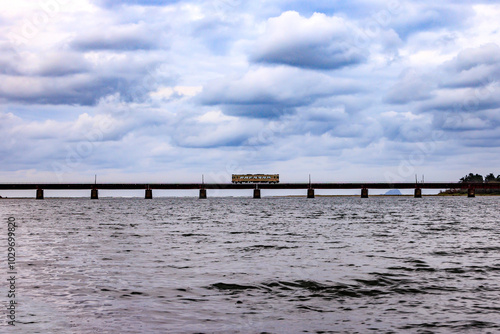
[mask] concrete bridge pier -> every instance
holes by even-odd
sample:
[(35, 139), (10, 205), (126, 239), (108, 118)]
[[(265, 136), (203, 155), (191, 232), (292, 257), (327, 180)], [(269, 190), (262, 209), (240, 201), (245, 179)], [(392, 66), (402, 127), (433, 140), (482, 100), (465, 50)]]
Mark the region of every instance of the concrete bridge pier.
[(98, 189), (94, 188), (92, 189), (91, 190), (91, 199), (98, 199)]
[(468, 188), (468, 197), (470, 198), (474, 198), (475, 196), (475, 189), (473, 188)]
[(39, 200), (43, 200), (44, 198), (44, 190), (42, 189), (37, 189), (36, 192), (36, 199)]
[(261, 190), (259, 189), (254, 189), (253, 194), (253, 198), (256, 199), (260, 199), (261, 197)]
[(366, 188), (362, 188), (361, 191), (361, 198), (368, 198), (368, 189)]
[(307, 198), (315, 198), (315, 192), (313, 188), (309, 188), (307, 191)]
[(421, 188), (415, 188), (414, 194), (414, 198), (422, 198), (422, 192)]
[(152, 199), (153, 197), (152, 189), (146, 189), (145, 192), (145, 199)]
[(199, 194), (199, 199), (207, 199), (207, 192), (205, 188), (201, 188)]

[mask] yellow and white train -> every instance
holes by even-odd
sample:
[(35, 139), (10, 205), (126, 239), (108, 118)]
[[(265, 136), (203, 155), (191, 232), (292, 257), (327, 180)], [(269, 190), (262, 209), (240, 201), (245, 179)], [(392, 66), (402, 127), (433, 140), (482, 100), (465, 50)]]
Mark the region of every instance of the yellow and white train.
[(279, 174), (232, 174), (232, 183), (279, 183)]

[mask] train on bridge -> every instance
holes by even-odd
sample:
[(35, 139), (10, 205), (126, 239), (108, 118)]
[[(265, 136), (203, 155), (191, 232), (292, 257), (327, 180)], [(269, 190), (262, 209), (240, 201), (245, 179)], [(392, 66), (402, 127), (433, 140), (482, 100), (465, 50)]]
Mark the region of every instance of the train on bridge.
[(238, 184), (249, 183), (260, 183), (275, 184), (279, 183), (279, 174), (232, 174), (232, 183)]

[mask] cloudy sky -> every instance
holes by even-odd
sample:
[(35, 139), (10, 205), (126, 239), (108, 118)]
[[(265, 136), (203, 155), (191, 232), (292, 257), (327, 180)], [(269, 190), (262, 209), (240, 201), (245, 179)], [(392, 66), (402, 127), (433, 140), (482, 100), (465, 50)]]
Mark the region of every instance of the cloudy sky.
[(283, 182), (305, 182), (310, 173), (315, 181), (411, 181), (425, 173), (425, 181), (455, 181), (468, 172), (500, 174), (500, 5), (494, 1), (270, 0), (216, 0), (212, 1), (110, 0), (23, 0), (0, 2), (0, 177), (2, 181), (91, 182), (97, 173), (101, 182), (197, 182), (204, 173), (206, 182), (229, 182), (231, 173), (279, 173)]

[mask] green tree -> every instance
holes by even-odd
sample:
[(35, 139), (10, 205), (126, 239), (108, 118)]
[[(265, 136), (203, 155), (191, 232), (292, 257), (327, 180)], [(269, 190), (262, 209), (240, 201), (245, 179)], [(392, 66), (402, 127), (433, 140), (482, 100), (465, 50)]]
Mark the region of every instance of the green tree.
[(469, 174), (465, 176), (460, 179), (460, 182), (465, 183), (483, 183), (484, 181), (483, 175), (470, 173)]
[(495, 174), (491, 173), (485, 177), (485, 182), (496, 182), (497, 180), (497, 178), (493, 175)]

